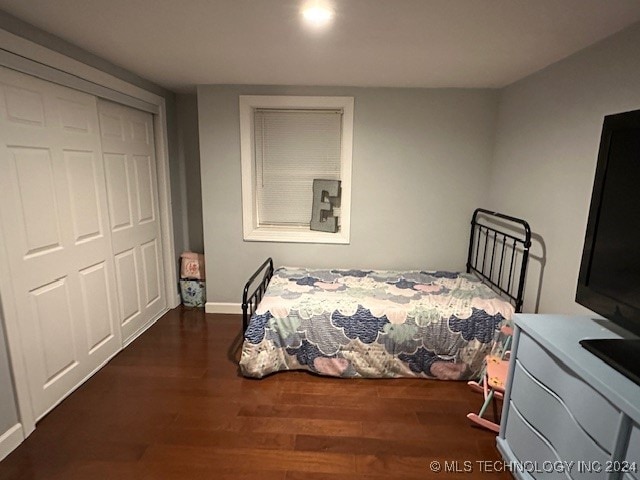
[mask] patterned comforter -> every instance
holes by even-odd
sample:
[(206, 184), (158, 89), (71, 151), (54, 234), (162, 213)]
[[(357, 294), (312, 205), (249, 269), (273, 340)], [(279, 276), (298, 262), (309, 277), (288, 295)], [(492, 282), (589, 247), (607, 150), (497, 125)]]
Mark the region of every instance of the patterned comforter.
[(473, 275), (463, 273), (412, 271), (312, 270), (296, 268), (281, 268), (276, 270), (264, 296), (246, 330), (240, 365), (243, 375), (260, 378), (276, 371), (305, 369), (323, 375), (346, 377), (419, 377), (462, 380), (476, 377), (481, 370), (484, 358), (492, 349), (503, 324), (510, 321), (514, 311), (512, 305), (499, 297)]

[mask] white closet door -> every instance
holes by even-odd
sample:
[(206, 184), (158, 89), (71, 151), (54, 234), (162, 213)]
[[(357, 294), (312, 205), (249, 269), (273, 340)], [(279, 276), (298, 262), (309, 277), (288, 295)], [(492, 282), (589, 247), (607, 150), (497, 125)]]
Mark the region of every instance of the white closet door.
[(105, 175), (101, 153), (97, 101), (95, 97), (2, 68), (0, 72), (0, 214), (4, 232), (11, 273), (11, 281), (23, 352), (35, 417), (39, 419), (110, 357), (122, 347), (120, 331), (117, 327), (117, 300), (107, 201)]
[(111, 237), (113, 249), (119, 307), (119, 319), (124, 343), (162, 313), (166, 307), (158, 200), (157, 180), (152, 115), (147, 113), (106, 101), (100, 100), (98, 104), (104, 163), (107, 187)]

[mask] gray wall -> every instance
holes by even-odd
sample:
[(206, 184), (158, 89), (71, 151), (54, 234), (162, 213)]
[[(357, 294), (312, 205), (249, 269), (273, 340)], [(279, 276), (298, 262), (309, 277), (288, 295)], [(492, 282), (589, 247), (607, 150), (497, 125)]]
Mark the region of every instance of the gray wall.
[(604, 115), (640, 108), (640, 23), (628, 29), (506, 88), (501, 95), (491, 187), (491, 206), (528, 219), (534, 231), (543, 237), (546, 245), (547, 259), (540, 300), (540, 312), (583, 313), (588, 312), (574, 301), (602, 124)]
[(3, 325), (4, 325), (1, 300), (0, 303), (0, 437), (11, 427), (18, 423), (18, 418), (13, 383), (10, 372), (9, 360)]
[[(491, 90), (352, 88), (249, 86), (200, 86), (198, 90), (198, 98), (205, 248), (207, 259), (207, 301), (239, 303), (244, 281), (267, 256), (272, 256), (276, 265), (299, 265), (313, 267), (332, 267), (462, 269), (466, 260), (469, 218), (474, 208), (486, 203), (497, 110), (498, 92)], [(241, 187), (238, 100), (239, 94), (346, 95), (355, 97), (351, 245), (325, 245), (282, 243), (244, 242), (242, 233)]]
[(200, 165), (199, 135), (198, 128), (198, 107), (196, 94), (176, 94), (179, 161), (183, 175), (184, 207), (187, 213), (183, 217), (183, 230), (185, 234), (185, 248), (195, 252), (204, 253), (204, 248), (202, 213), (202, 199)]

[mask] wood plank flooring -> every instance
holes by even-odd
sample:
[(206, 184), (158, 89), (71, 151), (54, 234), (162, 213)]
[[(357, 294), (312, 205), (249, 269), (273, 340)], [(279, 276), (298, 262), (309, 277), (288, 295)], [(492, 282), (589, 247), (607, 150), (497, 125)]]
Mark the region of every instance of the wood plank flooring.
[[(512, 478), (508, 472), (488, 472), (484, 460), (502, 466), (493, 433), (470, 425), (465, 413), (479, 410), (482, 398), (463, 383), (408, 379), (390, 380), (355, 380), (320, 377), (301, 372), (279, 373), (258, 381), (239, 377), (233, 347), (239, 340), (241, 320), (237, 315), (206, 315), (199, 310), (176, 309), (168, 313), (39, 423), (34, 433), (0, 464), (0, 480), (27, 479), (93, 480), (166, 479), (358, 480)], [(437, 461), (450, 472), (432, 473), (430, 463)]]

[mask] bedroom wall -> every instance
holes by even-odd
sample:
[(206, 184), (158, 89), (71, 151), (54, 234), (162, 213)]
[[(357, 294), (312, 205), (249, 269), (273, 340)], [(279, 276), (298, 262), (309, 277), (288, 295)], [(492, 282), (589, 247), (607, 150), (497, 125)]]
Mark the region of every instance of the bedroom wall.
[[(534, 231), (543, 237), (547, 253), (538, 311), (572, 314), (589, 312), (574, 301), (603, 119), (605, 115), (640, 108), (640, 56), (637, 49), (640, 44), (640, 23), (559, 62), (504, 89), (501, 94), (490, 193), (490, 205), (494, 208), (528, 219)], [(527, 285), (527, 307), (532, 308), (537, 279), (533, 270), (529, 278), (532, 288)], [(542, 252), (538, 243), (536, 254)], [(540, 266), (534, 262), (534, 270)]]
[(183, 210), (187, 213), (182, 217), (185, 239), (185, 248), (202, 253), (204, 248), (202, 220), (202, 205), (198, 124), (197, 94), (176, 94), (179, 161), (181, 168), (181, 176), (183, 177), (184, 205)]
[[(198, 87), (198, 98), (205, 250), (207, 257), (207, 301), (239, 304), (243, 283), (267, 256), (272, 256), (276, 265), (357, 268), (402, 268), (463, 269), (466, 260), (469, 220), (474, 208), (486, 204), (488, 197), (489, 169), (492, 158), (498, 95), (494, 90), (247, 86), (212, 86)], [(355, 97), (351, 245), (328, 245), (250, 242), (243, 242), (242, 222), (238, 99), (240, 94), (317, 95), (346, 95)]]

